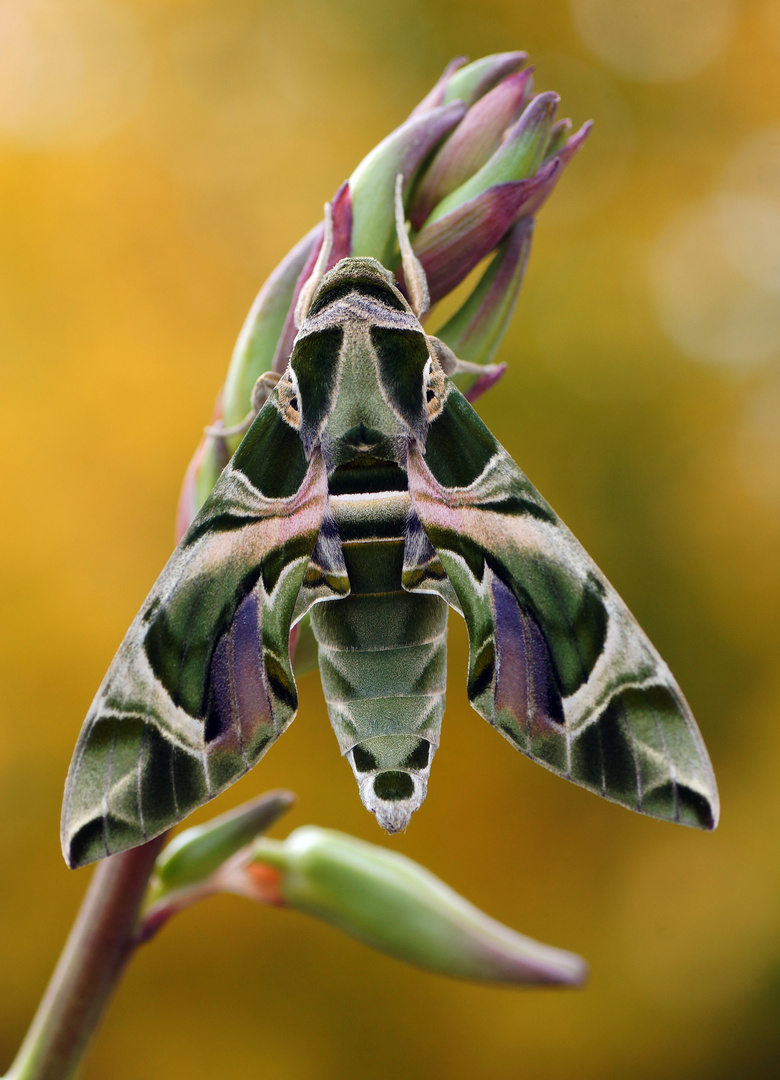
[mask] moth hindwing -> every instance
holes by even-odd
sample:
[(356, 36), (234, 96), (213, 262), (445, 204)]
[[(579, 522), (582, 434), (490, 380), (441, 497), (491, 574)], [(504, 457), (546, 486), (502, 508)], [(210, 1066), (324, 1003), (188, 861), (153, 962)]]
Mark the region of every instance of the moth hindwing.
[(706, 751), (687, 704), (669, 671), (610, 584), (445, 375), (437, 348), (382, 265), (370, 259), (345, 259), (323, 277), (304, 318), (288, 366), (193, 524), (175, 552), (122, 643), (87, 717), (69, 773), (63, 816), (63, 849), (72, 866), (149, 840), (212, 797), (254, 764), (294, 717), (297, 699), (288, 646), (291, 627), (309, 611), (331, 723), (357, 778), (363, 802), (390, 833), (403, 828), (423, 801), (444, 711), (447, 608), (463, 614), (471, 641), (467, 692), (474, 708), (523, 753), (568, 779), (635, 810), (672, 821), (713, 828), (718, 816), (717, 790)]

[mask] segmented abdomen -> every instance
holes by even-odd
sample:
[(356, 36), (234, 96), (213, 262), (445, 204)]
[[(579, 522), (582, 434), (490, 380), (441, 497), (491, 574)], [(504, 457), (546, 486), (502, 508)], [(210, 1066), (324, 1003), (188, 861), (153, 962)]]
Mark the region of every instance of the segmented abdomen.
[(411, 502), (406, 491), (331, 496), (330, 504), (339, 532), (351, 588), (347, 598), (317, 603), (311, 610), (312, 627), (319, 646), (320, 671), (330, 719), (342, 750), (352, 764), (364, 803), (390, 833), (403, 828), (424, 799), (431, 761), (438, 744), (445, 697), (447, 604), (438, 595), (404, 592), (401, 583), (405, 525)]

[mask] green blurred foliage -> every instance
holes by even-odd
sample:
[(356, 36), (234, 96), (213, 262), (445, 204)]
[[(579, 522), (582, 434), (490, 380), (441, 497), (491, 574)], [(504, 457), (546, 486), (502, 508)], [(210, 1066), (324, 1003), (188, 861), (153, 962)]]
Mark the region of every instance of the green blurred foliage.
[[(427, 800), (404, 837), (385, 839), (363, 809), (329, 727), (316, 675), (302, 680), (300, 717), (260, 766), (192, 824), (273, 787), (293, 787), (300, 800), (277, 835), (308, 821), (386, 844), (417, 859), (489, 913), (526, 933), (588, 957), (594, 977), (583, 993), (522, 992), (460, 984), (402, 966), (307, 918), (222, 896), (181, 915), (133, 962), (83, 1075), (148, 1080), (164, 1077), (405, 1078), (717, 1078), (774, 1075), (778, 1055), (780, 679), (777, 660), (780, 601), (780, 340), (775, 340), (772, 264), (759, 281), (777, 188), (780, 19), (770, 2), (711, 4), (716, 46), (676, 77), (630, 78), (618, 37), (592, 34), (612, 0), (482, 0), (400, 0), (392, 5), (351, 0), (189, 0), (37, 0), (2, 4), (0, 99), (0, 360), (2, 484), (0, 698), (0, 1069), (13, 1058), (76, 910), (89, 873), (65, 870), (56, 834), (62, 783), (81, 720), (118, 642), (169, 553), (178, 485), (222, 381), (234, 339), (257, 288), (364, 154), (410, 111), (453, 55), (528, 48), (540, 88), (561, 91), (562, 114), (597, 126), (540, 218), (523, 295), (499, 359), (511, 363), (500, 389), (481, 402), (482, 415), (621, 591), (681, 681), (711, 750), (722, 793), (723, 823), (712, 837), (642, 819), (569, 786), (518, 756), (468, 708), (465, 694), (466, 634), (452, 617), (449, 706)], [(694, 212), (717, 224), (719, 194), (735, 175), (767, 222), (753, 248), (717, 248), (724, 266), (685, 239)], [(708, 5), (666, 0), (638, 40), (680, 42), (675, 7), (707, 21)], [(622, 5), (649, 19), (647, 0)]]

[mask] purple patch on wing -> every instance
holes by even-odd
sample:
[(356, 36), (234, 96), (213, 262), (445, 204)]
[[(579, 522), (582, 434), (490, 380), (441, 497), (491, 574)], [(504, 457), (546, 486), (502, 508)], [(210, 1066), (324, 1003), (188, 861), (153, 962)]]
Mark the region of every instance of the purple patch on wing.
[(248, 742), (262, 724), (273, 726), (270, 700), (262, 668), (262, 649), (258, 603), (256, 595), (253, 591), (246, 597), (237, 610), (230, 632), (230, 654), (231, 680), (239, 730), (243, 741)]
[(496, 661), (495, 704), (497, 712), (506, 710), (515, 717), (531, 739), (551, 732), (559, 737), (564, 721), (562, 704), (548, 647), (539, 625), (530, 613), (521, 609), (512, 591), (496, 576), (492, 574), (491, 589), (494, 617)]
[(231, 727), (232, 708), (230, 686), (229, 652), (227, 635), (222, 635), (212, 655), (210, 666), (210, 684), (204, 736), (207, 745), (217, 740), (222, 740)]
[(211, 699), (206, 725), (205, 739), (207, 743), (219, 739), (222, 746), (228, 743), (240, 752), (251, 740), (261, 725), (273, 726), (269, 695), (263, 675), (261, 658), (262, 654), (257, 599), (253, 591), (240, 604), (228, 632), (222, 636), (212, 656), (211, 665)]

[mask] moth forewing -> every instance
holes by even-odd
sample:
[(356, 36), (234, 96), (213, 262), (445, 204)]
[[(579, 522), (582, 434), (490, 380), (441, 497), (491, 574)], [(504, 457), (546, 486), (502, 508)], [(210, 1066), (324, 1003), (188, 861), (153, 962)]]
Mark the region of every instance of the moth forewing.
[(319, 454), (307, 461), (299, 438), (281, 414), (278, 396), (274, 391), (168, 563), (121, 644), (85, 721), (68, 774), (62, 820), (62, 848), (68, 865), (80, 865), (149, 840), (207, 801), (251, 767), (294, 717), (297, 699), (288, 646), (293, 611), (327, 511), (327, 476)]

